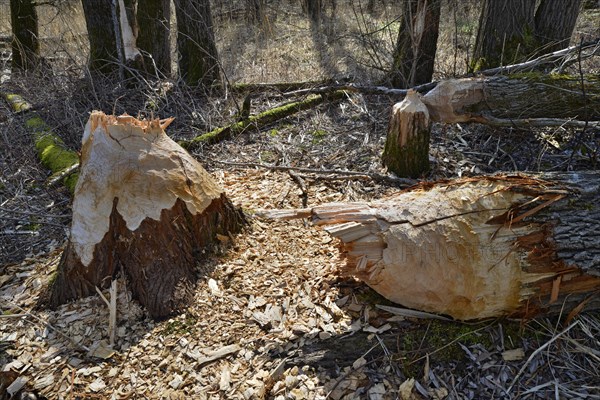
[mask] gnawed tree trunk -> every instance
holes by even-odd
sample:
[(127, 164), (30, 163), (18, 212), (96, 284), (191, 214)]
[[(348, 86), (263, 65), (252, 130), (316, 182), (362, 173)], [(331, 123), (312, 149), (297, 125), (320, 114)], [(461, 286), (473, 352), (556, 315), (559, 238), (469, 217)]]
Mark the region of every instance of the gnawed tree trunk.
[(427, 108), (420, 99), (420, 95), (416, 91), (409, 90), (404, 100), (393, 107), (382, 159), (385, 166), (392, 172), (401, 177), (410, 177), (417, 178), (429, 170), (430, 117)]
[(583, 83), (585, 90), (584, 95), (581, 81), (576, 77), (570, 77), (534, 74), (518, 74), (507, 77), (468, 78), (442, 81), (422, 98), (430, 113), (432, 120), (445, 123), (466, 122), (492, 123), (499, 119), (509, 122), (516, 119), (554, 118), (588, 120), (600, 120), (600, 79), (595, 76), (586, 76)]
[(197, 161), (168, 137), (164, 130), (171, 120), (140, 121), (130, 116), (107, 116), (100, 112), (93, 112), (86, 126), (82, 142), (80, 176), (75, 189), (71, 236), (60, 263), (51, 293), (51, 305), (56, 306), (69, 300), (93, 294), (96, 287), (107, 287), (117, 274), (123, 273), (133, 294), (154, 318), (161, 318), (183, 309), (189, 304), (196, 279), (195, 269), (206, 253), (210, 253), (219, 239), (239, 231), (245, 222), (243, 214), (230, 203), (223, 191)]
[(481, 177), (421, 184), (384, 200), (367, 203), (349, 203), (327, 204), (310, 209), (266, 212), (268, 216), (279, 218), (311, 217), (316, 225), (324, 225), (327, 232), (340, 239), (340, 248), (346, 264), (341, 272), (358, 278), (391, 301), (420, 310), (449, 315), (457, 319), (466, 320), (510, 315), (528, 318), (543, 313), (567, 311), (585, 303), (587, 308), (600, 308), (600, 194), (598, 190), (599, 172), (551, 173), (543, 176), (503, 176)]

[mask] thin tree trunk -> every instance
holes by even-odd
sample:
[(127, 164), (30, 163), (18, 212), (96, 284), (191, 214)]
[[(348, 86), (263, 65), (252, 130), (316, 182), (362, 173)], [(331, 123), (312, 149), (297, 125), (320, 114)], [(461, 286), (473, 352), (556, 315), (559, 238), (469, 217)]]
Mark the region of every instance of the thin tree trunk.
[(548, 53), (568, 47), (571, 37), (579, 12), (581, 0), (542, 0), (535, 14), (535, 36), (541, 53)]
[(214, 85), (220, 83), (220, 72), (218, 55), (215, 43), (210, 5), (209, 0), (174, 0), (176, 12), (178, 30), (177, 41), (179, 56), (179, 74), (189, 85), (199, 85), (209, 88)]
[(526, 44), (533, 42), (534, 24), (535, 0), (484, 0), (479, 25), (471, 70), (476, 71), (502, 65), (513, 64), (521, 61), (533, 50)]
[(12, 44), (12, 67), (25, 70), (33, 68), (37, 66), (39, 59), (38, 21), (35, 2), (31, 0), (10, 0), (11, 19), (12, 35), (13, 33)]
[(151, 75), (169, 77), (171, 73), (170, 25), (170, 1), (166, 0), (147, 0), (138, 3), (137, 17), (139, 29), (137, 44), (144, 58), (144, 65), (145, 71)]
[(405, 88), (429, 82), (432, 78), (438, 37), (441, 6), (441, 0), (405, 0), (404, 8), (396, 46), (393, 56), (391, 75), (392, 87)]
[(113, 12), (113, 0), (82, 0), (83, 7), (90, 46), (89, 67), (91, 71), (105, 74), (109, 74), (118, 70), (120, 57), (117, 47), (117, 35), (115, 31), (115, 24)]

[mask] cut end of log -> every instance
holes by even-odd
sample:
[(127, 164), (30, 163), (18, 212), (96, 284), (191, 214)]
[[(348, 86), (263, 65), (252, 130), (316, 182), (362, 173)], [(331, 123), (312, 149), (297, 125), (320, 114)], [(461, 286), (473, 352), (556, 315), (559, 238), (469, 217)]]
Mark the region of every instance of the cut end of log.
[[(530, 318), (545, 312), (574, 308), (588, 296), (596, 296), (600, 288), (600, 276), (594, 275), (593, 260), (600, 250), (584, 243), (589, 255), (582, 251), (570, 256), (565, 249), (572, 249), (574, 245), (561, 235), (580, 214), (577, 202), (598, 204), (598, 191), (587, 193), (568, 186), (577, 180), (558, 183), (525, 176), (494, 176), (430, 183), (411, 188), (385, 200), (368, 203), (329, 204), (312, 208), (312, 217), (316, 224), (324, 225), (327, 232), (340, 239), (341, 253), (346, 262), (341, 273), (359, 278), (389, 300), (419, 310), (449, 315), (457, 319), (466, 320), (505, 316)], [(591, 218), (599, 218), (598, 211)]]
[(125, 274), (132, 292), (155, 318), (165, 317), (184, 308), (196, 281), (195, 269), (203, 254), (208, 254), (217, 242), (217, 235), (238, 232), (245, 223), (243, 213), (232, 205), (219, 186), (195, 159), (166, 135), (164, 130), (173, 119), (140, 120), (127, 115), (115, 116), (93, 111), (86, 126), (82, 141), (81, 172), (75, 189), (70, 240), (60, 264), (56, 281), (52, 289), (51, 304), (55, 305), (93, 293), (95, 286), (106, 287), (120, 270)]

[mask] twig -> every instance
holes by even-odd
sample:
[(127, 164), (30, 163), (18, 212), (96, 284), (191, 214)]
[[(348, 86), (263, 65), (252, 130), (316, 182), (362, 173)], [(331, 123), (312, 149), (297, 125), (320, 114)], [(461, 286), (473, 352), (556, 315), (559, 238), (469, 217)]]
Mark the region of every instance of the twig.
[(308, 199), (308, 193), (304, 180), (293, 170), (289, 170), (288, 172), (290, 176), (297, 183), (301, 190), (302, 194), (301, 195), (303, 209), (307, 207)]
[(368, 177), (373, 180), (379, 182), (384, 182), (398, 184), (402, 186), (410, 186), (416, 184), (418, 181), (407, 178), (401, 178), (384, 175), (376, 173), (370, 173), (354, 171), (348, 171), (333, 169), (335, 170), (324, 170), (308, 168), (287, 166), (282, 166), (248, 162), (231, 162), (221, 161), (213, 159), (209, 159), (209, 161), (225, 165), (249, 168), (247, 167), (255, 167), (278, 171), (288, 171), (292, 170), (300, 172), (312, 173), (316, 174), (335, 175)]
[(521, 376), (531, 361), (541, 352), (566, 333), (579, 324), (579, 321), (576, 321), (570, 325), (565, 329), (556, 335), (551, 339), (543, 345), (534, 351), (520, 369), (516, 376), (514, 378), (509, 387), (507, 388), (506, 393), (510, 393), (510, 392)]

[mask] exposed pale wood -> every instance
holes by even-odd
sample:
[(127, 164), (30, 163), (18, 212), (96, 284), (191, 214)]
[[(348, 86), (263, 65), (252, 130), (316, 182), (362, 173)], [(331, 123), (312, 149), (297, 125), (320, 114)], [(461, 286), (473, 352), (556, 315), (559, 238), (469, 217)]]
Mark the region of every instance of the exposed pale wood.
[(449, 315), (457, 319), (466, 320), (507, 315), (529, 317), (545, 312), (554, 312), (575, 307), (590, 295), (586, 308), (600, 308), (600, 286), (600, 209), (599, 172), (581, 172), (532, 176), (504, 176), (482, 177), (422, 184), (380, 201), (368, 203), (332, 203), (309, 209), (267, 211), (264, 215), (276, 218), (304, 218), (311, 216), (315, 225), (324, 225), (326, 231), (341, 240), (340, 249), (347, 263), (342, 272), (357, 277), (390, 300), (415, 309)]
[(119, 271), (123, 272), (134, 297), (156, 318), (161, 318), (183, 309), (187, 304), (196, 280), (196, 267), (203, 254), (208, 254), (218, 241), (217, 234), (227, 235), (240, 230), (245, 220), (243, 214), (232, 205), (218, 185), (193, 157), (168, 137), (164, 130), (173, 119), (141, 121), (129, 116), (108, 116), (100, 112), (93, 112), (86, 126), (82, 141), (80, 178), (75, 189), (70, 240), (63, 254), (52, 289), (50, 304), (57, 305), (68, 300), (93, 294), (95, 287), (107, 287)]

